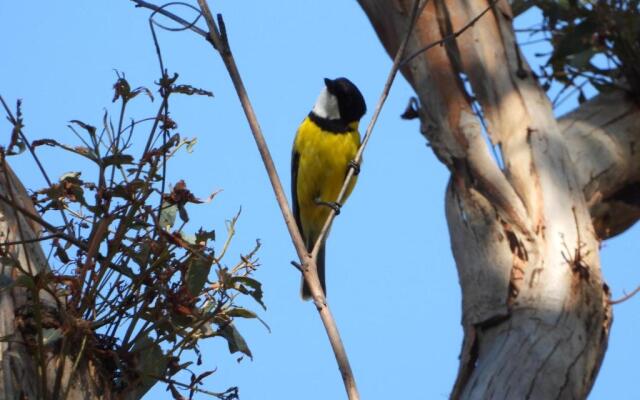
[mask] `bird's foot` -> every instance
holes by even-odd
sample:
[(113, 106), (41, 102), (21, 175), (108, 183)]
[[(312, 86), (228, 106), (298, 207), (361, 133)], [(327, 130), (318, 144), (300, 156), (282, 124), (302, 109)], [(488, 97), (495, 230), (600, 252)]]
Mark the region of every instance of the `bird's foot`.
[(356, 160), (351, 160), (348, 164), (349, 167), (353, 169), (354, 173), (355, 176), (359, 175), (360, 171), (360, 163), (355, 161)]
[(334, 210), (336, 216), (340, 214), (341, 209), (342, 205), (340, 203), (332, 201), (331, 202), (327, 202), (319, 200), (316, 200), (316, 204), (328, 207)]

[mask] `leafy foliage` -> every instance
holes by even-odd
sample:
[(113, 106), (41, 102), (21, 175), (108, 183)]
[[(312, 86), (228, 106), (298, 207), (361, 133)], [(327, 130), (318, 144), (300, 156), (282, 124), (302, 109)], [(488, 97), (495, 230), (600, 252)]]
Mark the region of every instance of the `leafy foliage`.
[(541, 10), (544, 17), (543, 22), (537, 27), (530, 30), (533, 38), (542, 37), (549, 40), (553, 48), (547, 63), (542, 69), (543, 83), (548, 87), (553, 80), (563, 85), (565, 89), (574, 89), (578, 92), (580, 101), (584, 100), (583, 86), (589, 84), (599, 91), (605, 91), (614, 86), (626, 87), (636, 98), (640, 98), (640, 12), (638, 0), (599, 0), (595, 1), (575, 0), (521, 0), (514, 3), (513, 10), (521, 11), (531, 6), (536, 6)]
[[(188, 208), (210, 201), (215, 194), (204, 200), (197, 198), (181, 180), (168, 190), (165, 175), (168, 161), (183, 146), (189, 151), (196, 141), (183, 138), (177, 131), (178, 124), (169, 117), (169, 100), (172, 95), (212, 95), (207, 91), (176, 83), (177, 74), (170, 77), (165, 73), (157, 85), (161, 102), (154, 117), (131, 121), (125, 125), (127, 105), (141, 93), (153, 101), (151, 90), (140, 87), (132, 90), (124, 75), (119, 75), (115, 87), (114, 101), (121, 107), (116, 126), (106, 112), (100, 128), (78, 120), (71, 121), (69, 126), (80, 142), (74, 145), (64, 144), (52, 139), (41, 139), (28, 143), (13, 133), (10, 148), (25, 146), (36, 152), (42, 146), (50, 146), (89, 160), (93, 168), (64, 174), (58, 181), (33, 193), (32, 199), (39, 213), (46, 219), (64, 221), (59, 229), (50, 225), (42, 240), (48, 242), (52, 250), (51, 271), (35, 276), (26, 273), (14, 284), (23, 286), (37, 297), (39, 289), (48, 290), (59, 302), (59, 308), (45, 325), (31, 323), (42, 306), (36, 302), (21, 312), (20, 323), (23, 329), (45, 328), (41, 338), (48, 349), (55, 343), (61, 351), (75, 358), (86, 357), (99, 365), (113, 389), (123, 396), (140, 397), (158, 381), (166, 382), (174, 398), (182, 398), (179, 391), (187, 390), (191, 397), (213, 371), (193, 372), (193, 363), (184, 361), (190, 352), (201, 362), (199, 343), (201, 339), (218, 337), (228, 342), (229, 351), (251, 357), (251, 351), (234, 323), (235, 318), (257, 319), (257, 314), (239, 305), (248, 297), (264, 308), (261, 284), (252, 277), (257, 267), (256, 254), (260, 244), (229, 267), (223, 262), (238, 216), (228, 222), (228, 238), (217, 252), (214, 248), (216, 233), (202, 227), (193, 233), (187, 232)], [(150, 126), (144, 147), (134, 140), (141, 126), (146, 123)], [(213, 395), (223, 399), (239, 398), (236, 387)], [(190, 382), (182, 384), (173, 378), (181, 371), (192, 374)], [(4, 253), (5, 265), (19, 262)], [(20, 133), (22, 128), (22, 115), (19, 123), (13, 127)], [(94, 180), (86, 177), (95, 172)]]

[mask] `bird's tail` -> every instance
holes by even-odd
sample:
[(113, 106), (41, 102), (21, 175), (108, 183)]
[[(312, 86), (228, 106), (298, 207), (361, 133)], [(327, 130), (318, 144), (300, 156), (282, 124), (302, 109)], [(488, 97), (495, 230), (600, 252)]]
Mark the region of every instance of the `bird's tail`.
[[(323, 241), (319, 250), (317, 260), (317, 268), (318, 274), (322, 289), (326, 296), (325, 271), (325, 241)], [(302, 280), (302, 286), (301, 293), (303, 300), (308, 300), (312, 298), (311, 292), (303, 277)]]

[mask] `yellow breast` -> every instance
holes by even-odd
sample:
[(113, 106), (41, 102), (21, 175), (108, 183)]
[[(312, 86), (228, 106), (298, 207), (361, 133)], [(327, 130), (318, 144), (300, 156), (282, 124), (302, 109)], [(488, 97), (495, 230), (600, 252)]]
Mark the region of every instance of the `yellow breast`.
[[(327, 217), (329, 210), (327, 206), (318, 206), (315, 201), (335, 202), (345, 179), (349, 164), (355, 157), (358, 148), (360, 144), (360, 136), (357, 129), (357, 123), (350, 124), (350, 130), (345, 133), (335, 133), (324, 131), (307, 117), (299, 128), (294, 144), (294, 149), (299, 155), (296, 188), (296, 192), (303, 232), (307, 239), (314, 238), (318, 235)], [(344, 203), (355, 185), (355, 179), (353, 179), (343, 200)]]

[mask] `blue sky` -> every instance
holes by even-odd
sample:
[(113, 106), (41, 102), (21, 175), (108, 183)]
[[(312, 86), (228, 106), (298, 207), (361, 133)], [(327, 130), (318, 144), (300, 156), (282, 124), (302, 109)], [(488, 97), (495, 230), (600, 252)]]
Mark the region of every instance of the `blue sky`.
[[(358, 185), (333, 227), (327, 247), (328, 293), (363, 399), (447, 399), (455, 376), (462, 335), (460, 323), (460, 293), (444, 215), (444, 191), (448, 176), (418, 131), (418, 121), (403, 121), (399, 117), (413, 92), (401, 76), (395, 83), (367, 150)], [(203, 198), (216, 189), (224, 190), (211, 204), (191, 210), (192, 226), (214, 226), (222, 238), (225, 224), (242, 206), (237, 235), (229, 252), (229, 263), (252, 247), (256, 238), (262, 240), (258, 278), (263, 282), (268, 310), (260, 315), (271, 326), (271, 334), (255, 321), (239, 321), (238, 326), (254, 352), (254, 359), (237, 363), (222, 341), (214, 340), (202, 346), (208, 369), (219, 368), (207, 381), (206, 390), (219, 391), (238, 384), (242, 400), (344, 398), (344, 390), (329, 345), (313, 305), (299, 300), (299, 274), (289, 265), (295, 254), (233, 88), (217, 54), (196, 34), (159, 32), (167, 69), (180, 73), (180, 81), (212, 90), (216, 98), (175, 97), (171, 110), (183, 136), (199, 138), (193, 154), (182, 153), (169, 164), (169, 182), (185, 179), (192, 191)], [(111, 101), (116, 69), (125, 73), (132, 86), (152, 86), (159, 72), (145, 12), (125, 0), (93, 1), (66, 0), (55, 2), (0, 2), (0, 35), (3, 39), (0, 66), (0, 92), (10, 104), (22, 97), (27, 136), (31, 139), (48, 137), (70, 144), (77, 140), (65, 126), (72, 118), (99, 125), (104, 108), (117, 112)], [(224, 13), (231, 44), (284, 185), (289, 188), (290, 150), (296, 127), (310, 109), (326, 77), (347, 76), (359, 86), (372, 110), (392, 64), (356, 1), (309, 1), (255, 2), (226, 0), (211, 2), (214, 12)], [(631, 399), (637, 390), (638, 333), (640, 329), (640, 297), (616, 306), (608, 353), (590, 399)], [(602, 255), (603, 272), (616, 298), (640, 284), (638, 227), (604, 244)], [(49, 148), (39, 152), (54, 177), (79, 168), (76, 160)], [(45, 184), (26, 155), (12, 159), (13, 167), (29, 188), (39, 188)], [(154, 108), (141, 98), (131, 110), (136, 117), (149, 116)], [(160, 384), (147, 397), (169, 397)], [(530, 12), (520, 24), (529, 26), (536, 16)], [(559, 112), (565, 112), (576, 104), (567, 102)], [(8, 124), (2, 123), (3, 132), (9, 132)]]

